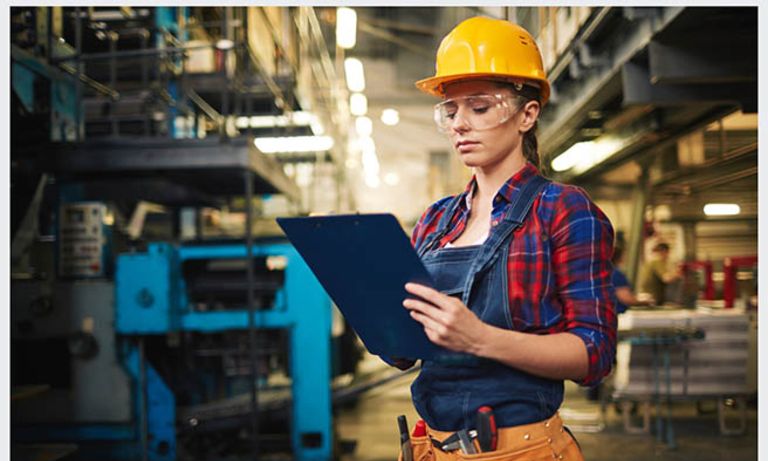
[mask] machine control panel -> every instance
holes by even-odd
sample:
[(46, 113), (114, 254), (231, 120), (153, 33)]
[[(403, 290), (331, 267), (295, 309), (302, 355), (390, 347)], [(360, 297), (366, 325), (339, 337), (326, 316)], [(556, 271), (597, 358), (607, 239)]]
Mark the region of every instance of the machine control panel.
[(58, 268), (60, 276), (69, 278), (92, 277), (101, 277), (106, 275), (107, 267), (108, 238), (110, 233), (112, 218), (107, 207), (103, 203), (91, 202), (66, 203), (60, 207), (59, 224)]

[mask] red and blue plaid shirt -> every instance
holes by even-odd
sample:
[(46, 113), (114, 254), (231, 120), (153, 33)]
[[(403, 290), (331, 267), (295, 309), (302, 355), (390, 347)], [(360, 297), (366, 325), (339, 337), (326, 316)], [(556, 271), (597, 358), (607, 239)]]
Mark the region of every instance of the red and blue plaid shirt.
[[(550, 182), (535, 200), (531, 211), (511, 239), (507, 264), (509, 305), (515, 329), (526, 333), (543, 334), (569, 332), (581, 338), (585, 343), (589, 359), (589, 370), (587, 376), (577, 382), (582, 385), (594, 385), (610, 372), (615, 357), (617, 321), (611, 283), (613, 240), (613, 229), (609, 220), (580, 187)], [(535, 166), (529, 163), (505, 183), (494, 197), (491, 226), (499, 222), (525, 183), (539, 173)], [(412, 243), (416, 249), (435, 230), (452, 197), (445, 197), (429, 207), (418, 222), (412, 234)], [(440, 242), (440, 248), (454, 240), (463, 232), (469, 218), (469, 209), (466, 198), (474, 191), (475, 181), (474, 177), (463, 193), (464, 197), (451, 220), (451, 229)]]

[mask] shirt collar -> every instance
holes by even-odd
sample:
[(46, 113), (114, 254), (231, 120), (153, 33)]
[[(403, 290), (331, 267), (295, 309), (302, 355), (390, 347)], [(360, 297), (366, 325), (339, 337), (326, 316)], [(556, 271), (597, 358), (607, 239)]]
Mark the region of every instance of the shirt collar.
[[(499, 197), (511, 203), (515, 196), (528, 181), (535, 176), (540, 174), (538, 169), (531, 162), (527, 162), (524, 166), (504, 183), (495, 196)], [(465, 209), (470, 210), (473, 196), (476, 185), (476, 178), (474, 174), (470, 181), (467, 185), (464, 192), (465, 197), (463, 203)]]

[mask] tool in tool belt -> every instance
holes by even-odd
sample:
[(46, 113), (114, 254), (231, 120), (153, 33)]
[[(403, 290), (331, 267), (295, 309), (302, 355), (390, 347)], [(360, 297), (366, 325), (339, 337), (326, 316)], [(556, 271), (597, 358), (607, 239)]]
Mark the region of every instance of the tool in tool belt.
[(493, 412), (490, 406), (482, 406), (477, 411), (477, 438), (481, 452), (495, 451), (497, 446), (497, 429)]
[(464, 454), (476, 454), (477, 451), (466, 429), (463, 429), (457, 432), (459, 438), (459, 444), (461, 449)]
[[(432, 438), (432, 442), (434, 446), (446, 452), (456, 450), (460, 448), (458, 431), (445, 439), (446, 440), (440, 441)], [(477, 437), (477, 430), (468, 430), (467, 433), (470, 439)]]
[(413, 454), (412, 449), (406, 416), (401, 414), (397, 419), (400, 436), (401, 450), (403, 458), (403, 461), (413, 461)]
[(426, 430), (426, 424), (424, 420), (423, 419), (419, 419), (416, 424), (414, 428), (412, 433), (412, 437), (422, 437), (427, 435)]

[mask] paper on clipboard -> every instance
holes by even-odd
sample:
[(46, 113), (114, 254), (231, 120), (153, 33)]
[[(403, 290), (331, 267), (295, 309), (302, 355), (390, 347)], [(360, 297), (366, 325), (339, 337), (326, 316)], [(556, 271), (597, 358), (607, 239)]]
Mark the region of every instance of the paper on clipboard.
[(391, 357), (418, 359), (430, 359), (447, 351), (432, 343), (424, 333), (422, 325), (411, 318), (401, 302), (409, 295), (403, 286), (409, 281), (432, 286), (432, 280), (396, 219), (392, 214), (355, 214), (292, 218), (278, 218), (276, 221), (371, 353)]

